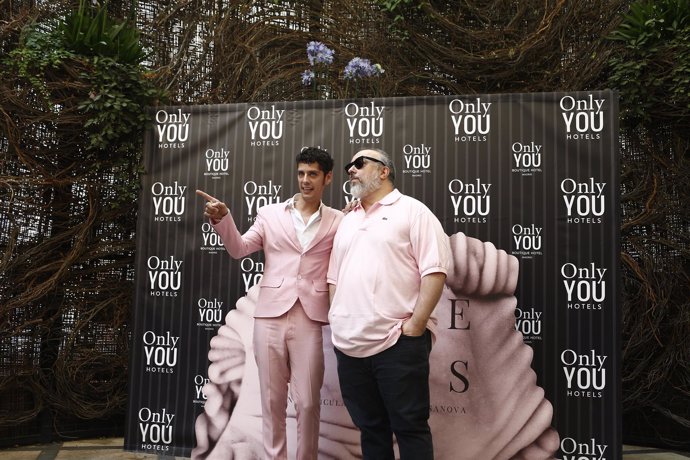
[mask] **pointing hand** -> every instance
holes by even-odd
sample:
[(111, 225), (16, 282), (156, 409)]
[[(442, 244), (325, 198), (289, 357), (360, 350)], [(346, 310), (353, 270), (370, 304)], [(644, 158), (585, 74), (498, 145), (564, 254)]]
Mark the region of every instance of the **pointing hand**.
[(223, 202), (201, 190), (196, 190), (196, 194), (200, 196), (206, 200), (204, 211), (204, 216), (211, 219), (213, 223), (216, 223), (222, 219), (229, 211), (227, 206)]

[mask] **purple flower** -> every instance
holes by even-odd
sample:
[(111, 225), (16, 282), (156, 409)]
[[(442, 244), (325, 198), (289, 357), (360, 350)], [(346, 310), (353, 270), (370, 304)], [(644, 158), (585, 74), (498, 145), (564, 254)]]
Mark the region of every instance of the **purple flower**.
[(333, 58), (334, 52), (322, 43), (317, 41), (313, 41), (308, 43), (307, 48), (307, 54), (309, 61), (310, 65), (319, 64), (324, 64), (329, 65), (333, 62)]
[(301, 74), (302, 82), (303, 85), (309, 85), (312, 83), (315, 76), (314, 72), (310, 70), (306, 70)]
[(378, 76), (384, 72), (384, 71), (380, 64), (372, 65), (368, 59), (363, 59), (355, 56), (347, 65), (344, 70), (344, 79), (353, 79)]

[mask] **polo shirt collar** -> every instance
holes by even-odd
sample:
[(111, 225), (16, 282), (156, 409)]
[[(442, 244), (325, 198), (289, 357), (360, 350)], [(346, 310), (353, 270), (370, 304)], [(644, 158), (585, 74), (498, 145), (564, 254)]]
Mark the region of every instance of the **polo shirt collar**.
[[(396, 188), (395, 188), (381, 199), (377, 202), (372, 205), (373, 209), (374, 208), (380, 205), (380, 206), (384, 206), (391, 205), (397, 201), (403, 196), (401, 192)], [(358, 202), (352, 210), (353, 211), (360, 209), (366, 212), (363, 207), (359, 199)]]
[(380, 204), (384, 206), (393, 204), (397, 201), (402, 197), (402, 193), (396, 188), (395, 189), (385, 196), (380, 200), (379, 201)]

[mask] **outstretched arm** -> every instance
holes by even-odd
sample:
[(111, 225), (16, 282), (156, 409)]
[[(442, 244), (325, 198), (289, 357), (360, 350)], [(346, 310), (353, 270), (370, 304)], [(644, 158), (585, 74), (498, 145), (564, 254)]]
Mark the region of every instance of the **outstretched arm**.
[(227, 251), (233, 258), (237, 259), (257, 251), (263, 249), (263, 239), (264, 231), (263, 222), (260, 210), (254, 223), (248, 231), (242, 235), (239, 231), (229, 210), (225, 203), (201, 190), (196, 190), (197, 195), (205, 199), (204, 216), (208, 217), (216, 232), (220, 237)]

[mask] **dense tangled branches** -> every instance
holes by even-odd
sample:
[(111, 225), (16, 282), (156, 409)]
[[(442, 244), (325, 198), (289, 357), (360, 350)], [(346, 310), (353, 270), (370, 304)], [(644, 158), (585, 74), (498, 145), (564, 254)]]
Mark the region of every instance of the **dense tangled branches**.
[[(21, 34), (29, 34), (30, 15), (17, 11), (12, 21), (0, 22), (1, 75), (0, 82), (0, 356), (0, 426), (14, 428), (18, 423), (34, 421), (39, 413), (97, 421), (122, 411), (127, 399), (128, 325), (132, 298), (134, 235), (136, 215), (133, 203), (138, 187), (142, 127), (138, 117), (143, 108), (130, 103), (131, 108), (91, 111), (92, 105), (105, 98), (112, 107), (127, 101), (119, 91), (123, 87), (145, 104), (147, 91), (137, 84), (137, 67), (119, 65), (113, 60), (74, 55), (50, 37), (47, 44), (42, 31), (30, 37), (34, 46), (19, 46)], [(112, 127), (112, 118), (102, 116), (115, 113), (119, 125)], [(118, 86), (112, 88), (110, 79), (116, 77)]]
[(140, 19), (143, 30), (156, 31), (148, 36), (154, 52), (154, 67), (160, 69), (161, 82), (177, 90), (179, 102), (210, 103), (304, 99), (308, 95), (300, 83), (300, 74), (308, 65), (305, 47), (310, 40), (319, 40), (335, 51), (334, 73), (330, 82), (336, 98), (347, 97), (342, 71), (348, 61), (357, 55), (382, 64), (385, 70), (376, 93), (387, 96), (549, 91), (591, 88), (601, 85), (611, 45), (605, 38), (620, 21), (620, 11), (626, 2), (619, 0), (604, 2), (567, 2), (560, 0), (477, 2), (419, 2), (420, 7), (406, 6), (389, 13), (371, 1), (355, 0), (346, 2), (263, 2), (233, 2), (229, 5), (197, 1), (177, 3), (168, 7), (151, 4), (146, 20)]
[(653, 131), (639, 128), (624, 130), (622, 135), (621, 194), (622, 226), (621, 231), (623, 288), (621, 297), (623, 353), (622, 373), (623, 385), (623, 408), (628, 414), (629, 435), (634, 439), (647, 439), (651, 442), (688, 447), (687, 431), (690, 426), (690, 348), (687, 343), (690, 330), (690, 274), (688, 261), (690, 257), (690, 137), (684, 128), (680, 131), (660, 127)]

